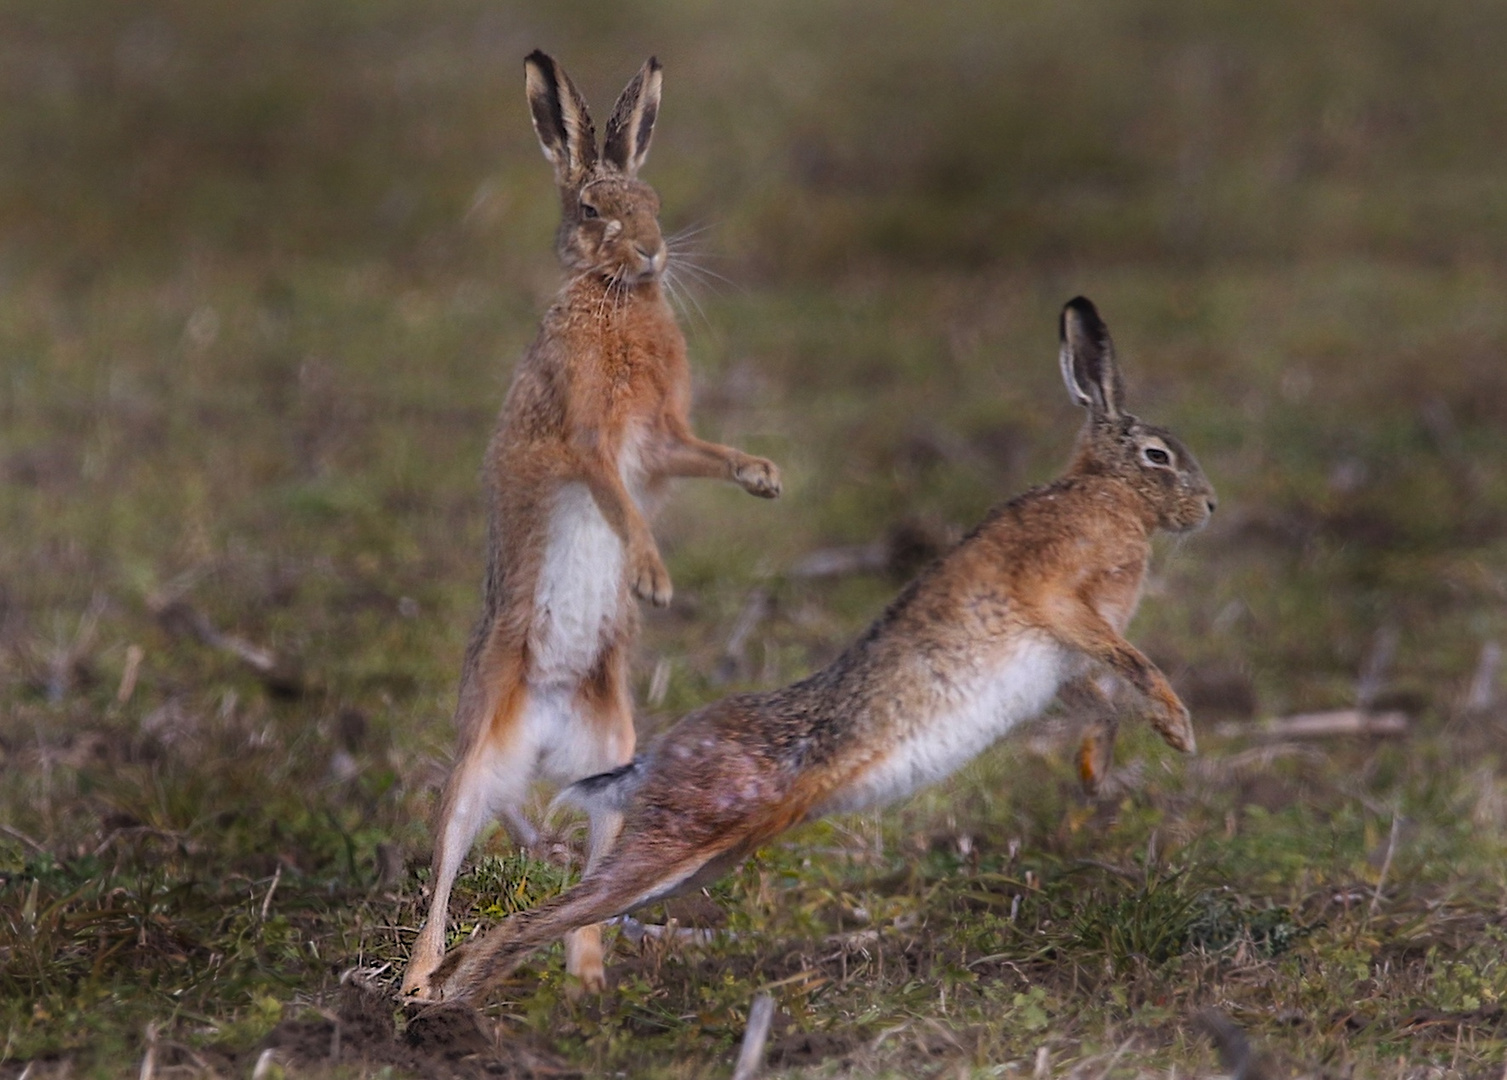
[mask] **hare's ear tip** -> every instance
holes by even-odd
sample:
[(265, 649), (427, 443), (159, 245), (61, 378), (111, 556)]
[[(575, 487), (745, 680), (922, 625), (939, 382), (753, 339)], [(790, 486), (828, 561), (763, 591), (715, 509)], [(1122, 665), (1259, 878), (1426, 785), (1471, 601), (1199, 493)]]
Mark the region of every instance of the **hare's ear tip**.
[(1084, 296), (1080, 295), (1068, 301), (1062, 310), (1059, 322), (1060, 335), (1065, 341), (1071, 329), (1084, 333), (1096, 339), (1102, 339), (1108, 336), (1107, 327), (1093, 302)]
[(651, 55), (646, 61), (644, 66), (651, 72), (657, 72), (662, 70), (662, 65), (656, 55)]
[(529, 53), (524, 59), (524, 64), (544, 67), (552, 64), (552, 58), (547, 54), (541, 50), (536, 48)]
[(1063, 314), (1064, 319), (1070, 312), (1086, 321), (1097, 322), (1101, 321), (1096, 307), (1093, 302), (1083, 295), (1077, 295), (1064, 305)]

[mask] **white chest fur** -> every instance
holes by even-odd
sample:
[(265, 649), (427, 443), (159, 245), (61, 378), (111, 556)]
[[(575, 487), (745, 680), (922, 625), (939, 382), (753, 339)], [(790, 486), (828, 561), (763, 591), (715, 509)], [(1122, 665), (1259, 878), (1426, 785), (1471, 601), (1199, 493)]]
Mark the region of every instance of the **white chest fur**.
[[(590, 674), (600, 656), (604, 639), (618, 619), (623, 596), (625, 549), (583, 482), (565, 484), (557, 493), (550, 517), (546, 550), (535, 591), (533, 624), (530, 629), (531, 681), (540, 686), (575, 687)], [(641, 482), (641, 433), (630, 431), (619, 454), (619, 472), (632, 498), (639, 500)]]
[(897, 717), (895, 722), (902, 734), (890, 751), (880, 756), (866, 771), (825, 806), (823, 812), (849, 811), (891, 802), (942, 779), (962, 767), (1017, 724), (1040, 714), (1053, 698), (1067, 670), (1063, 650), (1056, 643), (1040, 636), (1019, 641), (987, 671), (981, 671), (938, 693), (929, 717)]
[(547, 545), (535, 592), (533, 621), (529, 640), (533, 681), (542, 685), (577, 684), (590, 673), (600, 655), (603, 636), (617, 619), (622, 589), (624, 556), (623, 545), (606, 521), (584, 483), (570, 483), (559, 490), (550, 516)]

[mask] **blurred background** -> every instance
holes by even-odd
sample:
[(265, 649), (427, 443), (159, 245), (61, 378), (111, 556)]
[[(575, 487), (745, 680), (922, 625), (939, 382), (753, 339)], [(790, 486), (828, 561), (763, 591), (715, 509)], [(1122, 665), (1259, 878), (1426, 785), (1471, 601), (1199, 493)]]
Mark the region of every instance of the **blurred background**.
[[(913, 570), (1002, 499), (1055, 474), (1080, 423), (1056, 371), (1056, 311), (1075, 293), (1093, 297), (1117, 337), (1134, 411), (1181, 434), (1221, 492), (1220, 513), (1206, 532), (1163, 545), (1133, 637), (1171, 674), (1202, 727), (1361, 703), (1403, 708), (1451, 778), (1500, 755), (1499, 728), (1449, 757), (1464, 708), (1492, 710), (1507, 588), (1507, 363), (1507, 6), (1482, 0), (908, 2), (881, 0), (519, 4), (465, 0), (248, 0), (235, 4), (13, 0), (0, 7), (0, 812), (7, 895), (19, 905), (34, 879), (66, 896), (65, 865), (179, 865), (200, 876), (393, 884), (426, 858), (425, 816), (450, 747), (454, 681), (477, 601), (484, 538), (478, 464), (512, 370), (557, 285), (555, 193), (524, 108), (521, 57), (538, 46), (565, 64), (603, 124), (618, 91), (651, 52), (665, 64), (664, 102), (645, 176), (662, 194), (666, 232), (695, 229), (693, 265), (678, 274), (701, 433), (779, 461), (787, 493), (771, 505), (711, 484), (681, 484), (658, 528), (677, 590), (671, 610), (648, 615), (634, 683), (646, 729), (730, 689), (787, 682), (831, 658)], [(12, 974), (11, 1038), (55, 1052), (89, 1029), (87, 978), (118, 986), (63, 929), (34, 955), (38, 971), (84, 965), (67, 985)], [(253, 948), (249, 989), (200, 1009), (270, 1023), (282, 993)], [(1039, 749), (1068, 786), (1070, 742)], [(1473, 780), (1498, 817), (1500, 769)]]

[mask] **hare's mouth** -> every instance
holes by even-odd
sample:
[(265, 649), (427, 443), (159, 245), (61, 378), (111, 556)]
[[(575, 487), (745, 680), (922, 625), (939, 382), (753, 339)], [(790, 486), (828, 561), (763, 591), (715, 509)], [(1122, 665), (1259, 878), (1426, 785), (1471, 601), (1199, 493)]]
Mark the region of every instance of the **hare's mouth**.
[(632, 269), (636, 277), (640, 281), (659, 276), (666, 266), (668, 255), (665, 245), (661, 244), (657, 248), (649, 249), (642, 245), (634, 244), (631, 253)]
[(1179, 531), (1186, 532), (1195, 532), (1204, 528), (1211, 518), (1217, 505), (1217, 499), (1211, 495), (1204, 498), (1190, 508), (1185, 520), (1179, 523)]

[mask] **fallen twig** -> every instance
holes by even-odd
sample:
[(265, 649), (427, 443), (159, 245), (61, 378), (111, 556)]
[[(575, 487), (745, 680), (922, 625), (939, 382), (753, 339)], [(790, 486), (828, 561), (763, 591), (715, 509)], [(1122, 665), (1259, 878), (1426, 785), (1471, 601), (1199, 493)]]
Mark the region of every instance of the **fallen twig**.
[(606, 925), (616, 925), (625, 938), (636, 946), (646, 939), (673, 941), (680, 944), (706, 945), (735, 936), (723, 931), (700, 928), (645, 924), (627, 914), (607, 920)]
[(1254, 724), (1242, 723), (1225, 723), (1216, 727), (1216, 734), (1227, 737), (1250, 737), (1268, 739), (1324, 738), (1338, 736), (1403, 736), (1409, 732), (1409, 720), (1405, 713), (1395, 711), (1374, 713), (1359, 709), (1345, 709), (1318, 713), (1298, 714)]
[(731, 1080), (751, 1080), (758, 1075), (762, 1068), (764, 1053), (774, 1014), (774, 999), (770, 994), (762, 993), (755, 997), (750, 1010), (749, 1019), (733, 1075)]
[(48, 848), (20, 830), (8, 824), (0, 823), (0, 830), (32, 848), (39, 854), (48, 854)]
[(145, 1031), (145, 1037), (146, 1049), (138, 1073), (138, 1080), (154, 1080), (156, 1063), (157, 1037), (158, 1031), (156, 1022), (148, 1022)]
[(714, 673), (714, 681), (722, 684), (733, 680), (744, 666), (747, 642), (753, 632), (773, 609), (772, 599), (767, 589), (757, 586), (748, 595), (734, 624)]
[(266, 1048), (260, 1053), (253, 1069), (252, 1080), (267, 1080), (272, 1076), (277, 1064), (276, 1059), (276, 1051), (272, 1048)]
[(61, 702), (71, 688), (76, 674), (85, 656), (92, 647), (97, 633), (100, 619), (107, 605), (107, 600), (103, 593), (95, 592), (88, 607), (80, 618), (73, 640), (66, 645), (61, 645), (55, 650), (51, 659), (46, 686), (47, 701), (51, 704)]
[(820, 549), (810, 553), (798, 561), (789, 572), (793, 578), (814, 579), (847, 576), (862, 573), (877, 573), (885, 570), (889, 562), (889, 546), (883, 542), (873, 542), (865, 544), (838, 546)]
[(140, 645), (132, 644), (126, 649), (126, 660), (116, 697), (117, 704), (124, 704), (129, 701), (134, 692), (138, 679), (141, 664), (144, 658), (144, 650)]
[(820, 579), (867, 573), (887, 573), (900, 578), (909, 577), (956, 544), (960, 537), (952, 527), (929, 521), (909, 518), (894, 522), (883, 539), (863, 544), (835, 546), (811, 552), (792, 567), (788, 575), (798, 579)]
[(1387, 846), (1379, 873), (1376, 886), (1369, 909), (1371, 914), (1376, 914), (1380, 907), (1384, 885), (1392, 864), (1402, 818), (1394, 809), (1393, 813)]
[(1357, 679), (1355, 701), (1362, 710), (1369, 709), (1384, 688), (1400, 639), (1399, 633), (1395, 626), (1384, 624), (1377, 631), (1370, 650), (1363, 662)]
[(1465, 709), (1474, 712), (1483, 712), (1492, 708), (1496, 700), (1496, 683), (1503, 656), (1502, 648), (1496, 641), (1488, 640), (1481, 647), (1477, 665), (1465, 697)]
[(265, 922), (269, 917), (273, 896), (280, 882), (282, 865), (279, 860), (275, 872), (261, 905), (260, 914), (261, 921)]
[(193, 638), (210, 647), (235, 657), (262, 678), (269, 691), (280, 696), (291, 697), (301, 696), (305, 690), (304, 682), (294, 666), (285, 662), (272, 651), (255, 645), (235, 635), (223, 633), (215, 627), (203, 613), (180, 598), (152, 604), (153, 612), (158, 620), (170, 633)]

